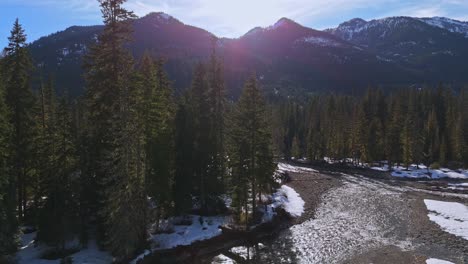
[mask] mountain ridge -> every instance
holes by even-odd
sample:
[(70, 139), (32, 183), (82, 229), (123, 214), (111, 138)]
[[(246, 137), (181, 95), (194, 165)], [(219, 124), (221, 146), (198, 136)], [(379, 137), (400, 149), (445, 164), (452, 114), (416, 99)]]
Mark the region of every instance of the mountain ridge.
[[(134, 42), (129, 46), (137, 59), (147, 50), (155, 57), (164, 58), (166, 62), (166, 69), (176, 89), (182, 90), (190, 86), (191, 74), (196, 63), (206, 60), (212, 49), (213, 39), (217, 40), (218, 53), (224, 60), (226, 79), (230, 94), (236, 96), (243, 81), (251, 72), (255, 72), (260, 76), (267, 91), (292, 90), (311, 92), (319, 90), (350, 89), (371, 85), (390, 87), (416, 83), (435, 83), (440, 81), (458, 83), (468, 82), (468, 78), (461, 68), (465, 67), (464, 60), (468, 61), (468, 41), (463, 26), (468, 23), (446, 18), (432, 18), (392, 17), (368, 21), (358, 18), (343, 22), (334, 29), (318, 30), (307, 27), (287, 18), (282, 18), (269, 27), (256, 27), (237, 38), (222, 38), (204, 29), (189, 25), (163, 12), (154, 12), (134, 20)], [(58, 85), (69, 87), (74, 95), (82, 95), (84, 84), (81, 75), (82, 56), (96, 41), (104, 26), (74, 26), (42, 38), (29, 45), (35, 62), (42, 73), (51, 72), (56, 76)], [(453, 67), (452, 73), (447, 71)]]

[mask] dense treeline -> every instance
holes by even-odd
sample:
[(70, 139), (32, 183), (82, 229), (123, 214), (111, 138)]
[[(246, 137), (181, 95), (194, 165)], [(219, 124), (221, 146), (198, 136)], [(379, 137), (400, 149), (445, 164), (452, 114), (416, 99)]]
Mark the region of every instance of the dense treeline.
[(464, 90), (457, 92), (442, 86), (435, 89), (405, 89), (384, 94), (380, 89), (370, 89), (362, 96), (332, 95), (319, 95), (311, 97), (304, 104), (291, 100), (280, 104), (275, 110), (280, 119), (276, 124), (280, 132), (274, 137), (281, 154), (287, 159), (294, 157), (306, 157), (313, 161), (322, 160), (326, 157), (336, 161), (344, 161), (352, 163), (378, 163), (387, 160), (390, 166), (398, 164), (407, 166), (413, 163), (458, 168), (468, 165), (468, 92)]
[(49, 258), (63, 258), (76, 248), (67, 248), (69, 241), (78, 239), (84, 248), (90, 239), (96, 239), (101, 247), (111, 252), (117, 262), (126, 262), (147, 247), (150, 227), (158, 231), (160, 220), (195, 213), (202, 216), (226, 213), (225, 196), (232, 198), (232, 213), (240, 226), (247, 226), (260, 220), (257, 208), (262, 196), (274, 191), (273, 172), (275, 168), (266, 104), (254, 76), (246, 82), (244, 92), (238, 103), (226, 101), (222, 65), (216, 54), (216, 39), (210, 60), (198, 65), (194, 73), (191, 87), (176, 98), (163, 68), (164, 62), (145, 55), (137, 61), (126, 48), (131, 39), (130, 21), (136, 16), (122, 7), (125, 0), (99, 0), (106, 28), (86, 56), (84, 65), (86, 85), (86, 93), (82, 98), (72, 99), (66, 93), (57, 96), (53, 76), (45, 76), (38, 92), (31, 89), (31, 77), (35, 71), (26, 46), (26, 35), (18, 20), (15, 22), (4, 57), (1, 61), (0, 86), (0, 257), (14, 253), (19, 245), (19, 236), (24, 226), (37, 231), (36, 242), (51, 245), (51, 251), (43, 253)]
[(71, 100), (67, 94), (57, 95), (53, 76), (44, 76), (40, 90), (32, 91), (30, 84), (34, 71), (26, 43), (26, 36), (19, 22), (15, 22), (0, 68), (0, 257), (14, 253), (18, 247), (22, 226), (38, 231), (36, 241), (51, 246), (48, 257), (62, 258), (75, 249), (67, 247), (67, 242), (76, 239), (85, 247), (90, 239), (96, 239), (101, 247), (112, 252), (116, 262), (125, 262), (146, 248), (150, 227), (158, 231), (160, 220), (189, 214), (210, 215), (226, 213), (225, 196), (231, 199), (231, 212), (239, 227), (246, 227), (260, 220), (264, 195), (274, 192), (274, 151), (288, 159), (292, 157), (307, 157), (311, 160), (330, 159), (372, 163), (387, 160), (392, 164), (424, 163), (429, 165), (468, 166), (468, 92), (456, 93), (446, 88), (430, 89), (408, 89), (386, 94), (377, 89), (370, 89), (364, 96), (318, 95), (302, 100), (268, 103), (264, 99), (255, 75), (246, 80), (242, 94), (237, 102), (226, 101), (222, 62), (216, 54), (216, 39), (209, 60), (198, 65), (193, 74), (192, 83), (183, 94), (176, 97), (164, 69), (164, 61), (146, 55), (136, 60), (126, 47), (132, 33), (129, 21), (135, 16), (121, 6), (126, 0), (99, 0), (106, 28), (85, 58), (86, 95)]

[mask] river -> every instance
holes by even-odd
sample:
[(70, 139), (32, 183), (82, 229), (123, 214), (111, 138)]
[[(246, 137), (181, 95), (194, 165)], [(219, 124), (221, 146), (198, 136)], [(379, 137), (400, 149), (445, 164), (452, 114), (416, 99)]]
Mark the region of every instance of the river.
[(413, 188), (396, 185), (359, 176), (341, 175), (342, 184), (324, 193), (313, 217), (282, 231), (275, 237), (254, 243), (232, 248), (216, 256), (203, 259), (201, 263), (344, 263), (353, 262), (358, 263), (362, 260), (371, 260), (377, 263), (391, 263), (390, 259), (395, 258), (395, 261), (412, 261), (424, 256), (437, 253), (439, 257), (463, 262), (468, 259), (463, 250), (456, 249), (468, 245), (462, 240), (449, 241), (448, 243), (462, 243), (462, 245), (447, 246), (445, 242), (427, 242), (420, 231), (423, 225), (417, 226), (421, 223), (431, 226), (425, 214), (425, 209), (414, 205), (421, 202), (421, 195), (433, 195), (426, 192), (419, 192)]

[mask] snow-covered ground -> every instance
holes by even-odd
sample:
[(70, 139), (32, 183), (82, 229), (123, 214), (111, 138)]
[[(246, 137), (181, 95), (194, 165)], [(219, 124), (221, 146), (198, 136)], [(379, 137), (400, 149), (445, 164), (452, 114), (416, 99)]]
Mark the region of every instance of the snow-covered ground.
[[(348, 257), (371, 248), (376, 248), (388, 245), (395, 245), (407, 251), (411, 245), (405, 236), (399, 237), (400, 231), (394, 226), (405, 225), (409, 218), (409, 214), (399, 191), (393, 191), (390, 185), (388, 189), (382, 184), (378, 185), (364, 178), (359, 178), (347, 175), (342, 186), (330, 190), (323, 196), (316, 212), (315, 217), (300, 224), (293, 226), (283, 233), (268, 246), (275, 249), (271, 256), (282, 260), (277, 263), (343, 263)], [(282, 252), (276, 256), (276, 250)], [(293, 254), (294, 258), (289, 259)], [(393, 217), (388, 217), (389, 213)]]
[(278, 163), (278, 167), (277, 171), (282, 172), (292, 172), (296, 173), (307, 172), (318, 172), (315, 170), (310, 168), (298, 166), (291, 165), (286, 163), (280, 163), (282, 162)]
[[(233, 220), (231, 216), (220, 216), (202, 217), (195, 215), (190, 215), (183, 219), (179, 218), (169, 219), (166, 223), (166, 233), (160, 233), (151, 235), (150, 241), (151, 245), (151, 250), (147, 250), (130, 263), (136, 263), (145, 256), (156, 250), (169, 249), (184, 245), (189, 245), (195, 242), (209, 239), (221, 235), (221, 226), (229, 223)], [(276, 209), (281, 208), (293, 217), (300, 217), (304, 211), (304, 202), (298, 193), (290, 187), (283, 185), (276, 192), (267, 198), (271, 203), (266, 206), (267, 210), (264, 215), (263, 222), (271, 221), (276, 213)], [(45, 246), (34, 246), (34, 240), (36, 232), (23, 235), (22, 240), (22, 246), (17, 255), (18, 264), (58, 264), (61, 260), (49, 260), (41, 259), (41, 255), (49, 248)], [(100, 251), (93, 239), (87, 247), (70, 256), (75, 264), (103, 264), (112, 262), (112, 256), (107, 252)], [(278, 166), (278, 172), (316, 172), (313, 169), (281, 163)], [(224, 197), (228, 208), (230, 204), (230, 199)]]
[[(304, 207), (305, 203), (298, 193), (292, 188), (283, 184), (273, 195), (271, 195), (270, 199), (272, 203), (266, 206), (266, 211), (263, 216), (262, 222), (267, 222), (271, 221), (276, 213), (276, 208), (281, 208), (285, 210), (291, 217), (300, 217), (304, 212)], [(262, 210), (262, 208), (259, 209)]]
[(453, 263), (448, 261), (432, 258), (426, 260), (426, 264), (455, 264)]
[(468, 191), (468, 182), (466, 183), (449, 183), (447, 188), (451, 190), (457, 190), (464, 191)]
[[(185, 225), (179, 224), (175, 224), (181, 220), (175, 218), (167, 220), (170, 232), (152, 235), (150, 239), (152, 251), (158, 250), (175, 248), (177, 246), (194, 244), (194, 242), (206, 240), (222, 234), (221, 226), (226, 225), (232, 222), (232, 216), (226, 216), (202, 217), (195, 215), (191, 215), (183, 221)], [(284, 209), (287, 213), (293, 217), (300, 217), (304, 211), (304, 202), (298, 193), (290, 187), (282, 185), (273, 195), (263, 198), (271, 203), (264, 207), (259, 207), (259, 210), (264, 210), (263, 214), (262, 223), (271, 221), (276, 214), (276, 210), (280, 208)], [(289, 171), (299, 172), (302, 171), (313, 171), (311, 169), (280, 163), (279, 168), (282, 172)], [(133, 264), (151, 253), (150, 249), (146, 251), (136, 258), (131, 263)], [(231, 203), (230, 199), (223, 197), (228, 208)]]
[(173, 232), (168, 234), (156, 234), (151, 236), (152, 249), (168, 249), (183, 245), (189, 245), (197, 241), (200, 241), (212, 238), (221, 234), (220, 226), (221, 226), (229, 222), (231, 218), (227, 216), (201, 217), (202, 216), (191, 215), (189, 218), (192, 224), (188, 225), (173, 225)]
[[(436, 169), (432, 169), (428, 168), (424, 165), (418, 165), (412, 164), (407, 171), (406, 167), (393, 167), (393, 172), (390, 174), (395, 177), (406, 178), (412, 178), (416, 179), (420, 178), (435, 179), (447, 178), (454, 179), (468, 179), (468, 170), (458, 170), (454, 171), (447, 168)], [(379, 171), (389, 171), (388, 165), (384, 165), (380, 167), (370, 167), (371, 169)]]
[[(392, 171), (391, 175), (395, 177), (403, 178), (424, 179), (440, 179), (444, 178), (457, 179), (468, 179), (468, 170), (459, 169), (457, 170), (451, 170), (447, 168), (435, 169), (431, 169), (426, 166), (422, 164), (419, 165), (413, 164), (407, 169), (406, 167), (398, 166), (392, 167)], [(357, 166), (365, 168), (369, 168), (373, 170), (387, 172), (391, 171), (386, 161), (382, 161), (383, 166), (373, 166), (369, 164), (365, 163), (359, 163)], [(345, 162), (348, 163), (352, 163), (353, 159), (349, 158), (341, 160), (335, 160), (325, 157), (324, 159), (327, 163), (332, 164), (341, 163)]]
[(424, 201), (429, 212), (428, 215), (430, 220), (436, 223), (445, 231), (468, 240), (468, 207), (460, 203), (452, 202), (447, 202), (425, 199)]
[(275, 204), (282, 208), (289, 214), (293, 217), (297, 217), (301, 216), (304, 212), (304, 207), (305, 203), (298, 193), (292, 188), (288, 186), (284, 185), (278, 189), (278, 192), (274, 196)]
[[(188, 225), (182, 224), (172, 224), (178, 222), (175, 218), (168, 221), (171, 225), (172, 232), (169, 233), (157, 234), (152, 235), (150, 239), (152, 251), (153, 250), (169, 249), (184, 245), (189, 245), (195, 242), (209, 239), (221, 235), (222, 231), (219, 227), (231, 221), (231, 217), (227, 216), (221, 216), (203, 217), (195, 215), (190, 215), (184, 220), (192, 223)], [(151, 250), (147, 250), (131, 262), (133, 264), (147, 255), (151, 254)]]
[[(50, 248), (43, 245), (39, 245), (35, 246), (34, 242), (37, 232), (22, 235), (21, 242), (21, 246), (16, 256), (17, 262), (19, 264), (59, 264), (61, 260), (51, 260), (41, 259), (42, 254), (43, 254)], [(107, 252), (99, 250), (96, 241), (92, 240), (88, 242), (88, 247), (77, 252), (69, 256), (73, 259), (73, 264), (105, 264), (112, 263), (112, 256)]]

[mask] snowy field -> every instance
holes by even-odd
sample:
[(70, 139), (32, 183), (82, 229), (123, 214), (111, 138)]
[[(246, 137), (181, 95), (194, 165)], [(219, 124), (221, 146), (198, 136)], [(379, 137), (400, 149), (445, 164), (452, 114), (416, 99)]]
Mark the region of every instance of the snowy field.
[(468, 207), (460, 203), (452, 202), (447, 202), (425, 199), (424, 201), (429, 212), (428, 215), (430, 220), (436, 223), (440, 226), (442, 230), (468, 240)]

